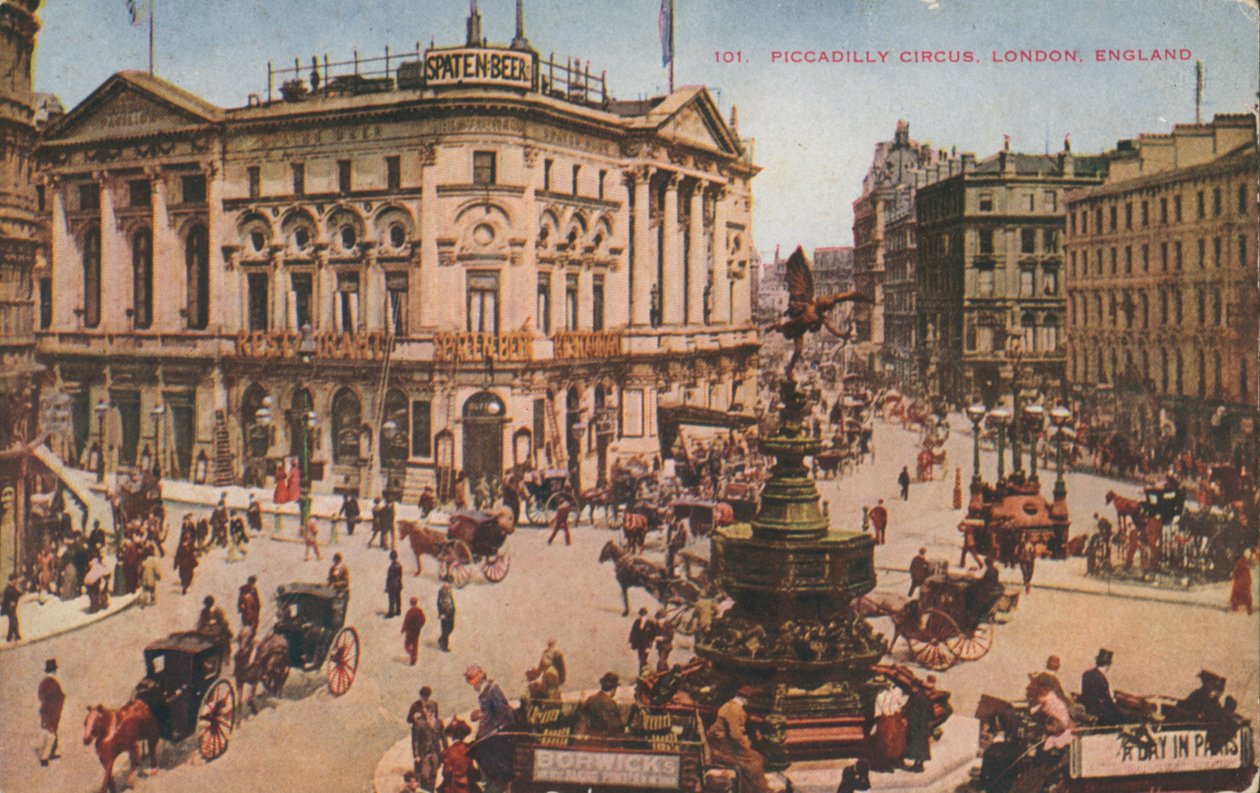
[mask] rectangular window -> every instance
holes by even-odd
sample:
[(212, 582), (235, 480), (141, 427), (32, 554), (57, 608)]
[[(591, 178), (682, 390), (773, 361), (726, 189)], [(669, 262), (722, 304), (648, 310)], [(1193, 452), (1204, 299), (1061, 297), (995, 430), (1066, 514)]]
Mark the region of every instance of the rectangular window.
[(417, 400), (412, 402), (411, 431), (411, 457), (426, 458), (432, 457), (432, 435), (431, 431), (432, 411), (431, 402), (426, 400)]
[(1095, 217), (1094, 222), (1096, 234), (1101, 234), (1103, 231), (1103, 211), (1102, 207), (1095, 208)]
[(1148, 201), (1143, 200), (1140, 205), (1140, 218), (1142, 227), (1146, 227), (1149, 226), (1149, 206)]
[(576, 196), (579, 194), (579, 186), (581, 166), (579, 165), (572, 165), (572, 194)]
[(1088, 213), (1086, 210), (1082, 209), (1080, 213), (1080, 222), (1081, 232), (1083, 235), (1088, 233)]
[(1035, 253), (1035, 249), (1036, 229), (1021, 229), (1021, 243), (1021, 253), (1027, 254), (1031, 254)]
[(202, 173), (193, 175), (186, 175), (181, 178), (181, 196), (183, 204), (204, 204), (206, 200), (206, 178)]
[(1114, 275), (1117, 274), (1117, 266), (1118, 262), (1117, 249), (1113, 247), (1109, 249), (1110, 274)]
[(493, 272), (469, 272), (467, 283), (466, 331), (494, 334), (498, 334), (498, 309), (499, 283), (498, 274)]
[(592, 280), (592, 330), (599, 331), (604, 330), (605, 321), (604, 314), (605, 309), (604, 276), (601, 274), (595, 274)]
[(46, 211), (46, 193), (44, 185), (41, 184), (36, 186), (37, 210), (42, 213), (42, 212)]
[(1247, 257), (1247, 239), (1246, 235), (1238, 235), (1238, 263), (1240, 267), (1247, 267), (1249, 263)]
[(1103, 272), (1103, 249), (1099, 248), (1096, 253), (1095, 270), (1095, 275), (1101, 276)]
[(1219, 236), (1213, 239), (1213, 264), (1215, 268), (1219, 268), (1221, 266), (1222, 252), (1222, 240)]
[(1213, 217), (1219, 217), (1222, 211), (1222, 191), (1219, 187), (1213, 189)]
[(993, 198), (992, 194), (986, 193), (979, 194), (978, 203), (980, 213), (981, 212), (993, 212)]
[(1182, 221), (1182, 198), (1179, 194), (1173, 197), (1173, 221), (1179, 223)]
[(1030, 192), (1026, 197), (1026, 210), (1031, 213), (1031, 212), (1035, 211), (1035, 194)]
[(605, 185), (607, 174), (607, 170), (600, 170), (598, 173), (598, 190), (597, 195), (600, 200), (605, 199)]
[(337, 160), (338, 180), (338, 191), (343, 194), (351, 192), (352, 185), (351, 181), (352, 177), (351, 160)]
[(1059, 249), (1058, 233), (1057, 229), (1045, 229), (1043, 232), (1043, 251), (1049, 253), (1057, 253)]
[(543, 178), (543, 191), (551, 191), (551, 176), (554, 163), (553, 159), (544, 159)]
[(1044, 192), (1044, 203), (1046, 211), (1052, 212), (1057, 212), (1057, 194), (1055, 191), (1049, 190)]
[(259, 166), (248, 166), (247, 171), (249, 198), (256, 199), (260, 197), (261, 193), (261, 172)]
[(268, 331), (268, 306), (269, 302), (268, 273), (249, 273), (247, 282), (248, 302), (248, 327), (250, 331)]
[(1113, 204), (1109, 209), (1109, 230), (1113, 232), (1117, 230), (1117, 222), (1118, 208)]
[(94, 211), (100, 209), (100, 188), (98, 184), (94, 182), (89, 182), (79, 185), (79, 200), (78, 209), (81, 211)]
[(566, 330), (571, 331), (579, 330), (579, 286), (577, 274), (569, 274), (566, 276), (565, 307)]
[(408, 332), (408, 313), (409, 303), (408, 298), (409, 280), (408, 271), (391, 271), (386, 273), (386, 281), (387, 309), (389, 313), (387, 320), (389, 326), (395, 336), (406, 336)]
[(1181, 241), (1174, 241), (1174, 255), (1173, 260), (1174, 270), (1178, 272), (1182, 271), (1183, 258), (1182, 245)]
[(312, 285), (312, 275), (308, 273), (294, 273), (290, 276), (292, 289), (294, 329), (300, 329), (308, 325), (312, 325), (311, 308), (313, 290)]
[(1020, 273), (1019, 288), (1021, 297), (1030, 297), (1034, 296), (1034, 280), (1035, 270), (1031, 267), (1020, 267)]
[(337, 273), (337, 282), (336, 293), (334, 297), (334, 318), (338, 330), (343, 333), (353, 333), (357, 328), (357, 324), (359, 304), (359, 274), (355, 272)]
[(133, 208), (146, 208), (150, 206), (151, 200), (151, 184), (146, 178), (141, 180), (133, 180), (128, 182), (129, 206)]
[(387, 177), (387, 189), (391, 191), (397, 191), (401, 189), (401, 161), (399, 156), (389, 156), (385, 158)]
[(1197, 216), (1200, 220), (1204, 218), (1206, 214), (1205, 205), (1205, 192), (1201, 190), (1196, 193)]
[(1074, 237), (1077, 233), (1077, 218), (1076, 213), (1068, 213), (1069, 229), (1069, 234)]
[(1072, 251), (1069, 260), (1069, 277), (1076, 278), (1077, 276), (1077, 255), (1076, 251)]
[(51, 326), (52, 320), (52, 278), (39, 278), (39, 327), (42, 329), (47, 329)]
[(1173, 291), (1173, 313), (1174, 323), (1179, 326), (1182, 322), (1183, 317), (1182, 306), (1182, 294), (1179, 288)]
[(1205, 239), (1201, 238), (1197, 240), (1198, 254), (1198, 261), (1200, 269), (1204, 269), (1206, 265), (1206, 243)]
[(537, 324), (540, 332), (546, 335), (550, 333), (551, 327), (550, 294), (551, 286), (550, 273), (540, 272), (537, 277), (537, 293), (536, 304)]
[(1237, 189), (1236, 210), (1237, 214), (1246, 214), (1247, 208), (1247, 188), (1245, 183), (1243, 184), (1239, 184)]
[(305, 170), (304, 163), (291, 163), (292, 186), (293, 194), (299, 196), (305, 194)]
[(1144, 243), (1141, 247), (1141, 267), (1143, 273), (1149, 272), (1149, 245)]
[(1161, 264), (1161, 272), (1167, 272), (1169, 268), (1169, 248), (1167, 242), (1161, 242), (1160, 248)]
[(982, 254), (991, 254), (994, 252), (993, 239), (993, 230), (984, 229), (979, 231), (979, 252)]
[(1132, 229), (1133, 221), (1133, 207), (1132, 203), (1126, 203), (1125, 208), (1125, 230)]
[(496, 183), (496, 166), (497, 162), (496, 153), (492, 151), (476, 151), (473, 155), (473, 183), (479, 185), (492, 185)]
[(1160, 220), (1161, 224), (1166, 225), (1168, 224), (1168, 205), (1167, 198), (1161, 196), (1160, 201)]
[(1124, 271), (1127, 275), (1132, 273), (1133, 258), (1131, 246), (1126, 246), (1124, 249)]
[(982, 267), (977, 269), (977, 293), (979, 297), (992, 297), (994, 294), (994, 269), (991, 267)]
[(1058, 294), (1058, 267), (1043, 267), (1043, 294), (1050, 296)]
[(1197, 324), (1201, 326), (1205, 324), (1206, 318), (1206, 294), (1200, 286), (1196, 291)]

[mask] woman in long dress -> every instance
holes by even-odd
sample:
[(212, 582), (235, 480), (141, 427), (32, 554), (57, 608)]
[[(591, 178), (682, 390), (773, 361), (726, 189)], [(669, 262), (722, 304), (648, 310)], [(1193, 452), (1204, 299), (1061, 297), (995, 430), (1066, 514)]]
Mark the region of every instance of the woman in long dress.
[(1252, 614), (1253, 610), (1251, 565), (1252, 561), (1251, 550), (1246, 548), (1236, 562), (1232, 577), (1232, 586), (1230, 600), (1230, 611), (1236, 611), (1245, 610), (1248, 615)]
[(183, 595), (186, 594), (192, 582), (195, 569), (198, 563), (192, 540), (190, 536), (187, 541), (181, 541), (174, 558), (174, 566), (178, 572)]
[(871, 736), (871, 764), (872, 770), (880, 771), (891, 770), (899, 765), (906, 752), (906, 740), (907, 724), (903, 709), (907, 701), (905, 694), (894, 684), (890, 683), (875, 699), (874, 723)]

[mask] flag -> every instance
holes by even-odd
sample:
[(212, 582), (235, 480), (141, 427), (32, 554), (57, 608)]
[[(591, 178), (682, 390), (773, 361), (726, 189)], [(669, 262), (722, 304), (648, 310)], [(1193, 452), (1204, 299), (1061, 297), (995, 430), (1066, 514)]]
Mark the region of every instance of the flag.
[(127, 9), (132, 25), (139, 25), (141, 20), (141, 15), (137, 8), (136, 0), (126, 0)]
[(661, 4), (658, 19), (658, 27), (662, 49), (662, 66), (668, 66), (673, 58), (673, 0), (661, 0)]

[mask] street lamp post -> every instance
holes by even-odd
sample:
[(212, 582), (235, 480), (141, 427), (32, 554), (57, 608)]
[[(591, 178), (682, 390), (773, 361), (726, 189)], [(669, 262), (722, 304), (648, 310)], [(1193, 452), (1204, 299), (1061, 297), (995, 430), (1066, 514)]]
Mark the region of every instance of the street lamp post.
[(973, 471), (972, 484), (977, 485), (981, 482), (980, 465), (980, 426), (985, 416), (986, 411), (983, 405), (977, 403), (971, 405), (966, 409), (966, 413), (973, 426)]
[(997, 477), (998, 483), (1004, 478), (1005, 472), (1005, 443), (1007, 427), (1011, 419), (1011, 413), (1002, 407), (990, 412), (989, 417), (991, 424), (997, 433)]
[(165, 413), (165, 405), (159, 402), (151, 411), (154, 425), (154, 447), (153, 470), (156, 475), (161, 472), (161, 462), (163, 458), (161, 438), (161, 420)]
[(303, 431), (302, 447), (300, 497), (301, 526), (305, 527), (311, 516), (311, 492), (310, 477), (311, 437), (318, 424), (317, 414), (313, 411), (309, 411), (304, 414), (301, 424)]
[(105, 422), (106, 416), (111, 406), (103, 397), (97, 404), (95, 408), (98, 418), (99, 452), (96, 482), (103, 483), (105, 479), (105, 460), (106, 456), (105, 443)]
[(1036, 458), (1037, 448), (1036, 439), (1044, 424), (1044, 418), (1045, 412), (1043, 406), (1036, 404), (1030, 404), (1024, 410), (1027, 425), (1029, 448), (1029, 478), (1035, 481), (1038, 477), (1038, 468)]
[[(267, 395), (262, 400), (261, 406), (255, 411), (254, 418), (257, 425), (263, 427), (269, 436), (270, 430), (273, 424), (273, 415), (271, 407), (273, 403), (271, 396)], [(278, 503), (274, 515), (274, 534), (279, 536), (281, 529), (281, 517)], [(283, 472), (277, 473), (277, 478), (283, 476)], [(277, 480), (277, 488), (282, 484)], [(265, 484), (265, 473), (263, 480)]]
[(1071, 421), (1072, 414), (1066, 407), (1058, 406), (1051, 410), (1049, 414), (1050, 420), (1055, 428), (1054, 438), (1056, 449), (1056, 479), (1053, 492), (1053, 496), (1056, 501), (1066, 497), (1066, 488), (1064, 474), (1063, 448), (1070, 436), (1071, 432), (1066, 425)]

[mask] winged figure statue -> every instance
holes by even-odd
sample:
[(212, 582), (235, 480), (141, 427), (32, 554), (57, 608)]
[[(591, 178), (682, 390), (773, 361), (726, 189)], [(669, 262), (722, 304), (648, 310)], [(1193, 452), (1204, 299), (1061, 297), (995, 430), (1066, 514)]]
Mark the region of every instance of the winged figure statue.
[(827, 318), (827, 313), (838, 304), (853, 301), (869, 303), (873, 302), (855, 290), (836, 293), (815, 298), (815, 288), (811, 267), (802, 249), (799, 245), (787, 261), (786, 276), (789, 295), (788, 307), (784, 319), (765, 328), (766, 332), (779, 332), (787, 339), (793, 341), (794, 351), (785, 371), (786, 378), (791, 379), (794, 367), (799, 361), (804, 349), (804, 337), (806, 333), (817, 332), (824, 327), (839, 338), (848, 339), (850, 334), (839, 330)]

